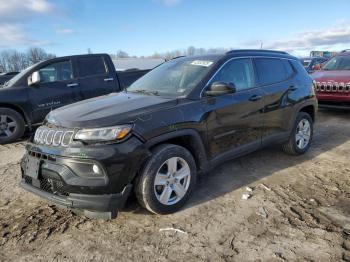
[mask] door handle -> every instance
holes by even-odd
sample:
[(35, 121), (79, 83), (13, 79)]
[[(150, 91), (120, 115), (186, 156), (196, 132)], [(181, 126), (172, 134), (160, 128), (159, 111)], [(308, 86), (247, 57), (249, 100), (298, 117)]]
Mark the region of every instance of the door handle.
[(249, 100), (250, 101), (254, 101), (252, 102), (258, 101), (262, 99), (262, 96), (258, 95), (254, 95), (250, 97)]
[(291, 86), (287, 89), (290, 91), (296, 91), (298, 88), (297, 87), (292, 85), (293, 86)]
[(104, 80), (105, 82), (109, 82), (114, 80), (114, 78), (105, 78)]
[(74, 87), (78, 86), (78, 83), (70, 83), (72, 84), (67, 84), (67, 87)]

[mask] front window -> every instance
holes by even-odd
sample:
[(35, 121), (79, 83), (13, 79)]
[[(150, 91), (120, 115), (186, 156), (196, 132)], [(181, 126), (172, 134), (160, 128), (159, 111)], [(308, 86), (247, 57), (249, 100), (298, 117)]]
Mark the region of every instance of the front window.
[(175, 97), (184, 96), (190, 93), (207, 74), (214, 64), (214, 61), (203, 59), (178, 58), (165, 63), (157, 67), (135, 82), (128, 88), (128, 92), (137, 92), (158, 95), (162, 95)]
[(233, 83), (235, 86), (237, 91), (239, 91), (251, 88), (255, 86), (255, 82), (254, 71), (253, 65), (251, 59), (235, 59), (228, 62), (214, 77), (210, 83), (218, 82), (222, 82)]
[(39, 70), (40, 78), (42, 83), (46, 83), (60, 81), (64, 81), (73, 79), (73, 75), (72, 66), (70, 61), (60, 61), (62, 62), (57, 62), (50, 64)]
[(328, 70), (332, 71), (337, 70), (350, 70), (350, 56), (340, 56), (332, 58), (330, 61), (327, 62), (323, 68), (323, 70)]

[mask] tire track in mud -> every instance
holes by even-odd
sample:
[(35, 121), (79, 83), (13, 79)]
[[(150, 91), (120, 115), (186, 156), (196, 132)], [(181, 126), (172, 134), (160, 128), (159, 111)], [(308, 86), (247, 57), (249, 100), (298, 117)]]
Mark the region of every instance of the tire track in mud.
[(43, 242), (49, 238), (56, 234), (63, 234), (70, 228), (78, 228), (88, 220), (86, 218), (77, 216), (68, 210), (63, 210), (59, 209), (53, 205), (49, 205), (45, 207), (40, 207), (29, 212), (28, 208), (22, 210), (24, 211), (14, 217), (0, 216), (0, 225), (1, 239), (0, 246), (3, 246), (9, 242), (13, 244), (29, 244), (35, 241)]

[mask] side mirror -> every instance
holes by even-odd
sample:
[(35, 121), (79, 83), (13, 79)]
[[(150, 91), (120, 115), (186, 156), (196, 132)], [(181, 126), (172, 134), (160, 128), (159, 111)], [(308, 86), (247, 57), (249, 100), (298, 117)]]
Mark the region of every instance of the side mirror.
[(236, 88), (234, 84), (230, 82), (214, 82), (209, 86), (205, 92), (205, 95), (208, 96), (218, 96), (226, 94), (231, 94), (236, 92)]
[(40, 77), (40, 75), (38, 71), (36, 71), (32, 73), (28, 78), (28, 84), (29, 86), (39, 84), (41, 80)]

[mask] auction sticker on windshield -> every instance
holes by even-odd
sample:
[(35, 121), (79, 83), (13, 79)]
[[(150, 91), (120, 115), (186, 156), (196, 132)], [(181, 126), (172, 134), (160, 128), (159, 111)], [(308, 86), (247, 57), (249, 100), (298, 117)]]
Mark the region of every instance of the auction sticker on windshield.
[(207, 67), (211, 66), (213, 63), (214, 62), (208, 61), (200, 60), (196, 60), (192, 62), (191, 61), (191, 65), (194, 65)]

